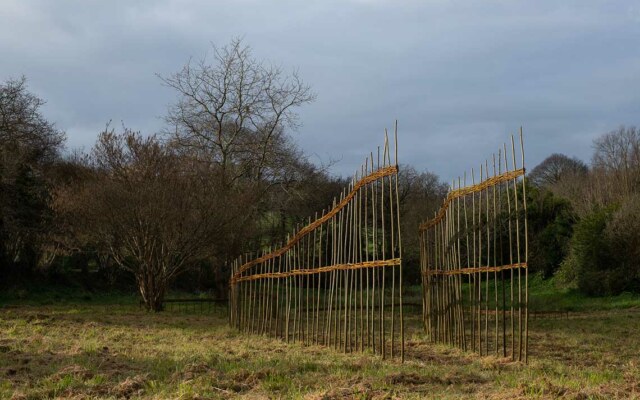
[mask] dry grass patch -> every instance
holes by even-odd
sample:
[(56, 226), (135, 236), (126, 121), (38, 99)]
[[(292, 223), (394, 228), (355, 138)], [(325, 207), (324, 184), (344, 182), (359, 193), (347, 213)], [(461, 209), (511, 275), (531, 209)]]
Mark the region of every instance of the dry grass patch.
[(24, 307), (0, 309), (0, 398), (33, 399), (60, 398), (107, 399), (147, 399), (292, 398), (326, 399), (467, 398), (567, 398), (640, 398), (640, 345), (637, 333), (640, 329), (640, 319), (636, 310), (563, 320), (541, 319), (532, 321), (530, 342), (533, 356), (528, 366), (495, 357), (479, 357), (446, 347), (429, 345), (424, 339), (415, 318), (410, 318), (406, 345), (407, 361), (403, 364), (396, 360), (383, 360), (367, 353), (346, 355), (318, 346), (305, 347), (257, 336), (245, 336), (227, 327), (226, 317), (222, 311), (212, 315), (170, 313), (150, 314), (133, 308), (98, 306), (68, 307)]

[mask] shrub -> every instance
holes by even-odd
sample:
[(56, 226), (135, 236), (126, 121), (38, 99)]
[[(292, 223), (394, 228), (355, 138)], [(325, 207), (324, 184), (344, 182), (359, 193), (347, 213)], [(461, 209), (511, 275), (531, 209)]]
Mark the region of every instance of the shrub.
[(606, 277), (612, 269), (612, 250), (605, 234), (607, 223), (612, 217), (613, 210), (607, 208), (596, 210), (582, 218), (574, 227), (574, 234), (570, 242), (569, 255), (562, 263), (560, 276), (567, 281), (576, 283), (580, 291), (590, 295), (606, 295), (609, 290)]
[(574, 234), (570, 242), (569, 255), (563, 262), (558, 275), (562, 280), (575, 283), (580, 291), (588, 295), (613, 295), (628, 291), (640, 292), (640, 200), (637, 196), (625, 199), (619, 207), (610, 207), (597, 209), (584, 217), (574, 226)]
[(553, 275), (567, 254), (570, 240), (572, 236), (575, 219), (571, 205), (568, 200), (556, 196), (550, 191), (533, 187), (527, 189), (529, 207), (528, 214), (530, 241), (530, 268), (533, 273), (541, 272), (544, 278), (549, 278)]
[(618, 275), (612, 285), (617, 293), (624, 291), (631, 291), (640, 292), (640, 195), (635, 195), (628, 198), (622, 203), (620, 208), (614, 213), (611, 220), (608, 224), (605, 233), (608, 240), (619, 271)]

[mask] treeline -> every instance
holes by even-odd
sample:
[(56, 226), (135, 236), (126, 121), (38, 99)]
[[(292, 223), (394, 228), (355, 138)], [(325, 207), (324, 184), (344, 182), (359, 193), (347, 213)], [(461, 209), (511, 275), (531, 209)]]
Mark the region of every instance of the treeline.
[[(167, 111), (163, 131), (147, 136), (123, 126), (117, 129), (108, 123), (89, 152), (64, 152), (65, 134), (40, 114), (44, 101), (28, 91), (25, 78), (0, 82), (0, 289), (39, 279), (50, 281), (76, 272), (89, 288), (136, 288), (149, 309), (158, 311), (169, 288), (212, 292), (213, 297), (226, 297), (229, 262), (241, 254), (282, 244), (293, 230), (327, 207), (348, 183), (348, 179), (328, 174), (328, 165), (315, 165), (295, 144), (289, 132), (298, 127), (297, 110), (315, 99), (315, 95), (296, 73), (286, 74), (282, 69), (259, 62), (239, 39), (213, 51), (211, 60), (189, 61), (180, 71), (160, 80), (176, 92), (176, 101)], [(640, 290), (640, 132), (634, 127), (620, 128), (595, 140), (591, 165), (556, 153), (531, 171), (527, 188), (531, 270), (546, 277), (554, 276), (586, 293), (598, 295)], [(439, 208), (448, 188), (436, 175), (402, 164), (399, 175), (399, 194), (406, 283), (420, 283), (417, 225)]]
[(529, 216), (532, 244), (530, 248), (531, 268), (547, 277), (555, 276), (562, 282), (577, 287), (580, 291), (589, 295), (610, 295), (625, 292), (640, 292), (640, 130), (634, 126), (622, 127), (594, 139), (591, 166), (577, 159), (554, 153), (532, 170), (529, 176)]
[[(225, 47), (213, 49), (213, 59), (187, 63), (178, 73), (160, 79), (178, 95), (165, 118), (165, 129), (153, 135), (144, 135), (123, 126), (117, 129), (108, 123), (89, 152), (64, 153), (65, 135), (41, 115), (42, 100), (28, 91), (25, 78), (0, 83), (0, 286), (6, 288), (17, 282), (68, 275), (70, 271), (78, 271), (92, 287), (119, 287), (133, 282), (148, 308), (158, 311), (171, 284), (187, 290), (212, 291), (214, 296), (225, 297), (229, 274), (228, 263), (240, 254), (282, 244), (295, 227), (308, 223), (308, 216), (327, 208), (349, 181), (327, 174), (328, 165), (316, 166), (295, 144), (288, 133), (298, 125), (296, 109), (315, 100), (315, 95), (296, 73), (285, 74), (282, 69), (257, 61), (239, 39)], [(437, 208), (446, 190), (435, 175), (402, 165), (399, 183), (402, 210), (412, 223)], [(417, 242), (407, 241), (407, 259), (418, 259)], [(415, 236), (416, 222), (405, 225), (405, 237)]]

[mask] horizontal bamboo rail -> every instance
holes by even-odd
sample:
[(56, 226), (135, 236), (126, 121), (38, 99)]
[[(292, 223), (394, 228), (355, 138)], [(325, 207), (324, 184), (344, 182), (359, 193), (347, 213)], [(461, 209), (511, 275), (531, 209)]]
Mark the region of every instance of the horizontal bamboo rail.
[(424, 275), (466, 275), (483, 272), (497, 272), (501, 271), (528, 267), (526, 263), (520, 263), (518, 264), (513, 264), (491, 267), (492, 266), (478, 267), (471, 267), (459, 269), (451, 270), (430, 270), (424, 271)]
[(366, 268), (389, 267), (397, 266), (402, 262), (397, 257), (396, 259), (384, 260), (356, 263), (331, 265), (324, 267), (314, 268), (296, 269), (289, 272), (269, 273), (252, 275), (234, 278), (233, 283), (235, 283), (260, 279), (280, 279), (293, 276), (319, 274), (339, 270), (354, 270)]

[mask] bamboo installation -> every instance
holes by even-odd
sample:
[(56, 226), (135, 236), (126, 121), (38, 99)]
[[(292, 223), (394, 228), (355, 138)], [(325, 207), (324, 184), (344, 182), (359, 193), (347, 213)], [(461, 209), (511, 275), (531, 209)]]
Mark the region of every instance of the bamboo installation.
[(527, 361), (528, 353), (528, 280), (527, 257), (528, 252), (526, 191), (525, 184), (524, 151), (521, 128), (520, 135), (519, 157), (516, 158), (516, 146), (512, 135), (510, 150), (506, 145), (476, 170), (472, 169), (470, 177), (466, 175), (453, 181), (443, 205), (433, 218), (419, 226), (421, 268), (423, 295), (423, 322), (425, 331), (432, 342), (452, 345), (484, 355), (493, 355)]
[(230, 283), (230, 324), (245, 333), (262, 334), (283, 339), (288, 342), (329, 346), (344, 352), (371, 351), (377, 355), (404, 358), (404, 318), (402, 304), (402, 249), (399, 212), (397, 146), (397, 122), (395, 136), (395, 156), (392, 164), (391, 150), (386, 132), (383, 149), (378, 148), (376, 158), (372, 152), (360, 170), (356, 172), (351, 183), (329, 209), (287, 238), (286, 243), (276, 249), (262, 249), (254, 257), (244, 255), (233, 262)]

